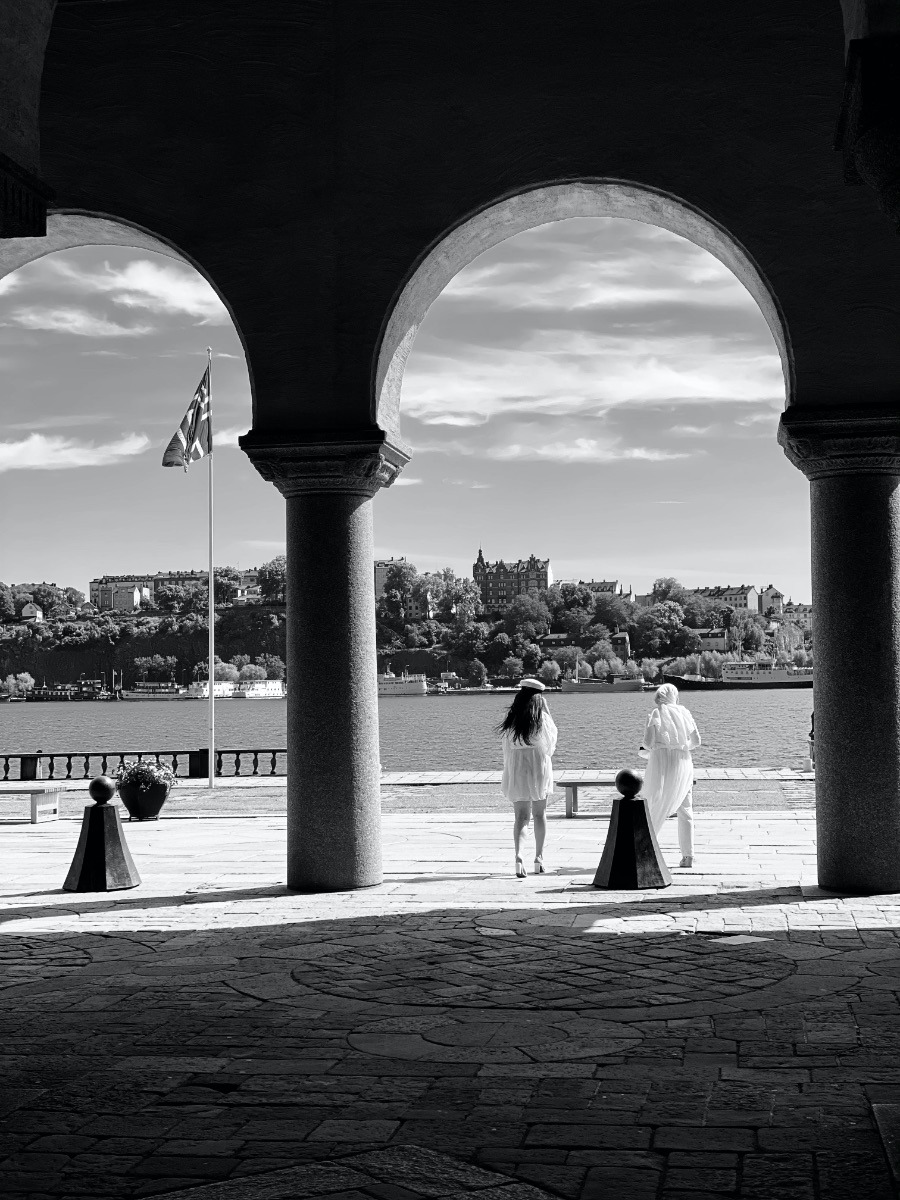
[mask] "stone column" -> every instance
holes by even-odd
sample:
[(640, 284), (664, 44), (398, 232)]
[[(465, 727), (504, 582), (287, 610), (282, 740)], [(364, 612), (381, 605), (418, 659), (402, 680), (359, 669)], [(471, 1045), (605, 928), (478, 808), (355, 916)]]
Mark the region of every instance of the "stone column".
[(287, 632), (288, 704), (287, 884), (297, 890), (326, 891), (372, 886), (382, 881), (380, 821), (380, 774), (374, 604), (372, 498), (379, 487), (388, 486), (409, 459), (406, 451), (388, 444), (377, 432), (358, 441), (280, 445), (250, 433), (240, 443), (262, 475), (277, 486), (287, 500)]
[(782, 418), (778, 439), (789, 459), (810, 479), (814, 629), (817, 849), (819, 886), (835, 891), (870, 894), (900, 891), (900, 422), (877, 411), (787, 410)]

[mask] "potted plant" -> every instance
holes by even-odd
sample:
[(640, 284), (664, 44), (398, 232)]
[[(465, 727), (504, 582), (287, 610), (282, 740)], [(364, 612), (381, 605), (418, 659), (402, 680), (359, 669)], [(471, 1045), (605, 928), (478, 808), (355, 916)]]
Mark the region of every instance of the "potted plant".
[(122, 802), (129, 814), (129, 819), (139, 821), (156, 819), (175, 781), (175, 776), (171, 768), (152, 761), (139, 761), (123, 764), (117, 772), (117, 789)]

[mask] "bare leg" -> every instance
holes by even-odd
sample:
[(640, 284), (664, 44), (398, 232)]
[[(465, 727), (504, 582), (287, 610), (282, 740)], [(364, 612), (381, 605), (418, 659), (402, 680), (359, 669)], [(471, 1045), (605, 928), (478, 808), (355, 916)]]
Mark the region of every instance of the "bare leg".
[(522, 836), (529, 823), (531, 812), (531, 802), (515, 802), (514, 807), (514, 845), (516, 861), (516, 875), (524, 874), (524, 866), (520, 872), (521, 860), (521, 844)]
[(546, 801), (532, 803), (532, 809), (534, 821), (535, 855), (536, 862), (542, 860), (543, 850), (546, 833), (546, 821), (545, 817), (546, 807)]

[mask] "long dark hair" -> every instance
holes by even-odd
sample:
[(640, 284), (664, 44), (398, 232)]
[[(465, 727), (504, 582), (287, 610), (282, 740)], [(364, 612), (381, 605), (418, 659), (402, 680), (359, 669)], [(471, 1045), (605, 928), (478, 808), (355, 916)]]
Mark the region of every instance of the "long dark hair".
[(513, 700), (505, 717), (496, 728), (498, 734), (512, 732), (513, 741), (529, 745), (533, 736), (538, 733), (542, 724), (543, 706), (542, 693), (532, 688), (520, 688)]

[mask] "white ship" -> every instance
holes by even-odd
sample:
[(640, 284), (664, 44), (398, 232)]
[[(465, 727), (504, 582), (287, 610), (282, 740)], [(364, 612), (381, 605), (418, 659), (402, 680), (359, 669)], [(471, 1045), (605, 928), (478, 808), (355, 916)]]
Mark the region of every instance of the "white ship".
[(190, 698), (189, 689), (181, 685), (169, 683), (139, 682), (131, 689), (122, 689), (119, 695), (122, 700), (180, 700)]
[(282, 680), (267, 680), (257, 680), (243, 681), (236, 684), (233, 695), (234, 699), (283, 699), (286, 694), (285, 686)]
[(725, 662), (722, 666), (722, 681), (730, 685), (771, 687), (778, 684), (789, 686), (812, 686), (813, 678), (813, 667), (777, 666), (773, 660)]
[[(233, 698), (239, 685), (232, 681), (216, 680), (213, 685), (213, 699)], [(189, 685), (187, 698), (194, 699), (209, 699), (209, 684), (207, 679)]]
[(643, 678), (631, 678), (621, 675), (614, 675), (610, 674), (604, 678), (564, 679), (560, 681), (560, 690), (565, 693), (610, 693), (639, 692), (643, 690)]
[(395, 675), (388, 668), (386, 672), (377, 676), (379, 697), (386, 696), (407, 696), (418, 695), (425, 696), (427, 692), (427, 680), (425, 674), (410, 674), (406, 672), (399, 676)]

